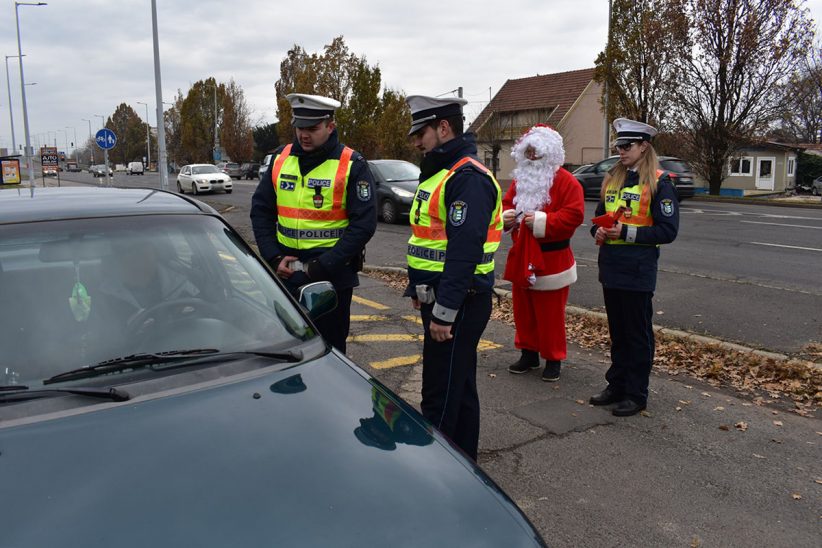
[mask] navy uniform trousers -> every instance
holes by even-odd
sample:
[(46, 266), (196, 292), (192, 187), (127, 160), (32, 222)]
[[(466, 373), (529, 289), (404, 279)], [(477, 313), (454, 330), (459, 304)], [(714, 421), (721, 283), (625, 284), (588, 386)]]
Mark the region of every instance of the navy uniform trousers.
[(334, 310), (313, 321), (321, 335), (334, 347), (341, 351), (342, 353), (346, 353), (346, 340), (348, 336), (350, 328), (350, 312), (353, 293), (353, 288), (337, 290), (338, 305)]
[(422, 403), (421, 408), (424, 417), (445, 434), (470, 457), (476, 461), (478, 449), (480, 410), (476, 379), (477, 361), (477, 347), (490, 317), (492, 305), (492, 294), (488, 292), (467, 295), (452, 327), (452, 339), (444, 342), (436, 342), (431, 338), (429, 328), (434, 304), (421, 304), (421, 313), (424, 329)]
[(653, 328), (653, 311), (652, 302), (653, 292), (634, 291), (617, 289), (604, 289), (604, 298), (611, 340), (611, 354), (612, 364), (606, 374), (609, 389), (642, 405), (647, 404), (649, 378), (654, 357), (655, 347)]

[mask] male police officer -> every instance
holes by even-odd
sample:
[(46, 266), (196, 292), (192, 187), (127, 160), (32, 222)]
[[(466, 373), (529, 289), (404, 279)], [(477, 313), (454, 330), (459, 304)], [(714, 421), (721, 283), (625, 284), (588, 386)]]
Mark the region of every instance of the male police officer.
[(359, 284), (357, 272), (361, 267), (361, 257), (366, 244), (375, 233), (377, 220), (372, 177), (365, 160), (360, 154), (339, 143), (333, 115), (340, 103), (333, 99), (307, 94), (288, 94), (287, 98), (290, 102), (296, 137), (292, 143), (279, 148), (253, 196), (250, 214), (255, 238), (261, 253), (292, 292), (304, 284), (324, 280), (331, 281), (338, 294), (339, 303), (336, 310), (314, 321), (320, 332), (334, 346), (345, 353), (350, 321), (350, 310), (353, 288)]
[(409, 284), (404, 295), (411, 297), (414, 308), (420, 310), (424, 328), (422, 411), (424, 416), (447, 435), (472, 458), (476, 460), (479, 434), (479, 403), (476, 384), (477, 346), (491, 313), (494, 278), (494, 253), (499, 245), (502, 229), (500, 187), (489, 170), (475, 159), (477, 150), (474, 135), (463, 133), (462, 106), (468, 102), (463, 99), (409, 96), (407, 100), (412, 114), (412, 126), (409, 132), (415, 146), (423, 152), (420, 180), (410, 214), (412, 232), (407, 253)]

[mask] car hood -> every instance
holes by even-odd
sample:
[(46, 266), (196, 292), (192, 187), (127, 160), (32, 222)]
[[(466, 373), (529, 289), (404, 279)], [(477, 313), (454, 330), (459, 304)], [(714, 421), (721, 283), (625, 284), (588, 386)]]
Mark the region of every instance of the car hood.
[(538, 537), (526, 519), (482, 471), (462, 457), (412, 411), (378, 383), (333, 353), (313, 361), (276, 372), (255, 372), (253, 376), (169, 394), (83, 408), (80, 413), (0, 429), (0, 521), (5, 545), (13, 546), (296, 546), (349, 545), (538, 546)]

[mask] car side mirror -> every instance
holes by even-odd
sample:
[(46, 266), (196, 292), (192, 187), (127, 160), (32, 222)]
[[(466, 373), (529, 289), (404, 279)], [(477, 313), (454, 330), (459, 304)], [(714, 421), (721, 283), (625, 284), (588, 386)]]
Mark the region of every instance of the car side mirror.
[(298, 301), (307, 312), (310, 318), (314, 320), (334, 310), (338, 304), (338, 300), (336, 292), (332, 284), (326, 281), (321, 281), (307, 284), (300, 287)]

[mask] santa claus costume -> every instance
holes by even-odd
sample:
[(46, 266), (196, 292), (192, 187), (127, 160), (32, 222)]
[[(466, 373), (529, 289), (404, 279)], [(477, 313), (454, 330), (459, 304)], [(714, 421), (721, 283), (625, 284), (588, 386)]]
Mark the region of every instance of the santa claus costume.
[(514, 317), (516, 329), (515, 346), (522, 351), (521, 358), (507, 369), (512, 373), (521, 373), (540, 367), (540, 356), (547, 361), (542, 379), (551, 382), (559, 379), (561, 363), (566, 357), (565, 311), (570, 285), (577, 280), (576, 264), (569, 241), (584, 219), (584, 197), (582, 187), (572, 174), (561, 167), (565, 159), (562, 137), (550, 127), (538, 124), (522, 135), (510, 152), (517, 164), (512, 174), (514, 181), (503, 199), (503, 220), (513, 239), (513, 245), (507, 259), (504, 278), (512, 283)]

